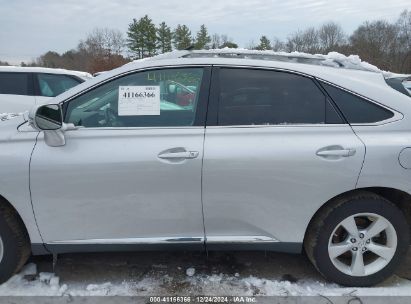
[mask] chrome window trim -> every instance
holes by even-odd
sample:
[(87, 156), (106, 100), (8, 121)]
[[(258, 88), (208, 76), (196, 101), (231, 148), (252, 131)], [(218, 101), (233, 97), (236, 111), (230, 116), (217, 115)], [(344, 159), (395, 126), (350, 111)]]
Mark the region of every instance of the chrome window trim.
[(325, 80), (321, 78), (316, 78), (319, 82), (323, 82), (329, 85), (341, 90), (358, 97), (367, 101), (383, 108), (393, 113), (394, 114), (391, 118), (384, 120), (372, 123), (354, 123), (348, 125), (355, 126), (377, 126), (386, 124), (397, 121), (402, 120), (404, 117), (403, 113), (399, 112), (399, 111), (379, 102), (355, 92), (335, 84), (329, 81)]
[(221, 64), (215, 64), (211, 65), (214, 67), (233, 68), (239, 68), (254, 69), (274, 71), (285, 72), (302, 76), (312, 79), (315, 79), (315, 77), (311, 75), (306, 73), (288, 69), (284, 68), (272, 67), (263, 66), (245, 65), (239, 65)]

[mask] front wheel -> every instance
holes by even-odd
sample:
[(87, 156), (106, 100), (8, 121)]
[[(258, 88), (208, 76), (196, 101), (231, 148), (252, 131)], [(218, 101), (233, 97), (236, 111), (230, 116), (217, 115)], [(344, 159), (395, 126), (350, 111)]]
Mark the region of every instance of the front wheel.
[(396, 206), (387, 200), (372, 193), (362, 192), (355, 195), (339, 198), (320, 211), (310, 224), (304, 244), (308, 257), (321, 274), (326, 278), (342, 285), (351, 286), (372, 286), (382, 281), (391, 275), (404, 257), (409, 245), (409, 227), (404, 215)]
[(0, 198), (0, 284), (6, 281), (14, 274), (20, 270), (29, 257), (31, 252), (29, 237), (20, 218), (17, 214), (15, 210), (8, 206), (6, 202)]

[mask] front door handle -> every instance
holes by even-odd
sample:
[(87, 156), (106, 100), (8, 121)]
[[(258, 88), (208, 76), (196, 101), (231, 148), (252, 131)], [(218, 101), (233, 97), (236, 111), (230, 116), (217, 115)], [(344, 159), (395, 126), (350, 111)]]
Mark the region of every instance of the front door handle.
[(355, 155), (356, 151), (356, 150), (352, 148), (332, 147), (328, 147), (321, 149), (316, 152), (316, 155), (323, 157), (329, 157), (333, 158), (344, 157), (349, 157)]
[(165, 151), (159, 152), (158, 157), (162, 159), (177, 160), (190, 159), (194, 159), (198, 157), (199, 153), (198, 151), (187, 151), (186, 149), (182, 148), (173, 148)]

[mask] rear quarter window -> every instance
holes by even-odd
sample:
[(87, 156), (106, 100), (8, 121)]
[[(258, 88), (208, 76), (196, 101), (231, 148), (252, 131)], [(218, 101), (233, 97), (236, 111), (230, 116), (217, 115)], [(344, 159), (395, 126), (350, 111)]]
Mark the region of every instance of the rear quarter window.
[(374, 123), (386, 120), (391, 118), (395, 115), (393, 112), (365, 99), (341, 89), (323, 82), (321, 82), (322, 85), (331, 98), (335, 103), (345, 117), (348, 122), (352, 124), (367, 123)]

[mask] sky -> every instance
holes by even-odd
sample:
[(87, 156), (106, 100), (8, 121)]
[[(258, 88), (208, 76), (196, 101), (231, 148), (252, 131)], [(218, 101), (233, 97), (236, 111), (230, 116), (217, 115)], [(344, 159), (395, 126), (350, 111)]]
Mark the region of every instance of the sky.
[(138, 19), (148, 13), (156, 25), (163, 21), (173, 28), (180, 23), (189, 26), (194, 35), (202, 23), (206, 25), (210, 33), (226, 34), (242, 47), (246, 47), (252, 41), (257, 43), (261, 35), (265, 35), (269, 38), (276, 37), (284, 39), (290, 34), (300, 29), (304, 29), (310, 26), (318, 26), (327, 21), (334, 21), (340, 24), (347, 33), (351, 33), (355, 28), (366, 20), (384, 19), (388, 21), (395, 21), (404, 9), (411, 9), (410, 0), (346, 0), (342, 1), (310, 0), (168, 0), (60, 0), (0, 0), (0, 60), (16, 64), (22, 61), (29, 62), (51, 49), (60, 53), (76, 47), (80, 39), (84, 39), (95, 27), (104, 27), (118, 29), (125, 34), (129, 24), (133, 18)]

